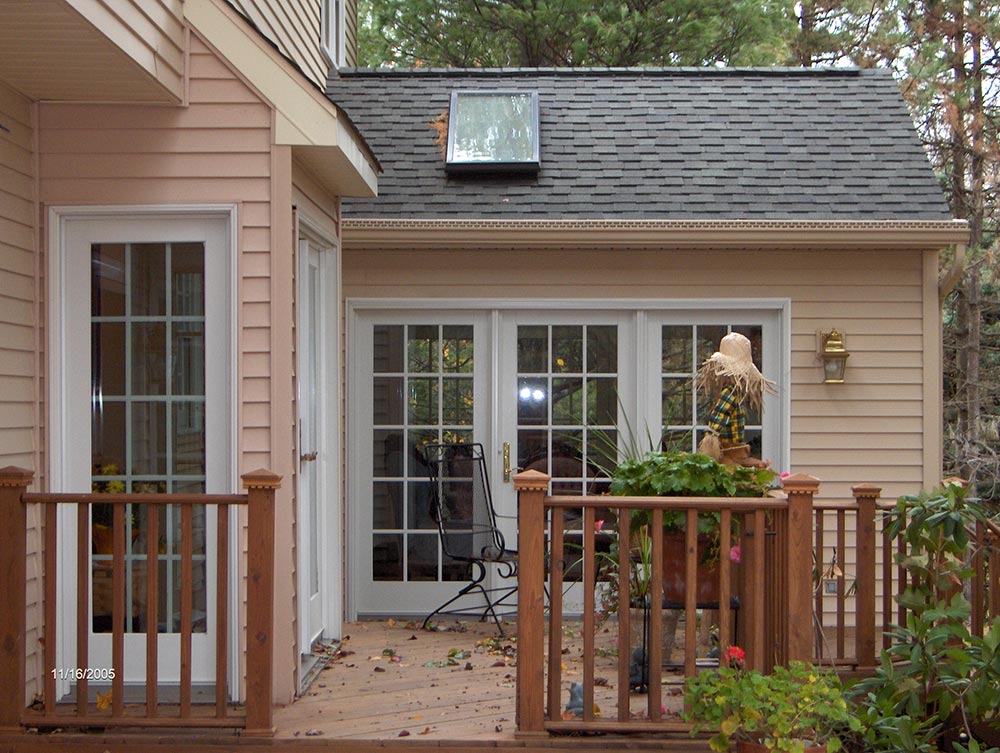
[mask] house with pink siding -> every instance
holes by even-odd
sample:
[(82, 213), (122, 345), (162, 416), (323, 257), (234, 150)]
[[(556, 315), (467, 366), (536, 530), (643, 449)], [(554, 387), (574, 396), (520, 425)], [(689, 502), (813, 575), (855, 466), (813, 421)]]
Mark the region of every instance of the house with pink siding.
[[(265, 467), (279, 474), (276, 574), (284, 600), (277, 609), (274, 700), (288, 703), (298, 688), (300, 626), (292, 583), (298, 576), (294, 514), (301, 440), (296, 409), (302, 374), (295, 374), (300, 345), (316, 344), (297, 325), (298, 307), (308, 304), (313, 327), (320, 306), (331, 308), (338, 295), (341, 196), (375, 196), (380, 165), (349, 117), (321, 91), (330, 66), (351, 61), (357, 6), (342, 0), (227, 3), (220, 0), (35, 0), (0, 6), (0, 404), (0, 463), (34, 471), (34, 491), (236, 492), (241, 472)], [(195, 674), (209, 666), (213, 553), (204, 543), (213, 523), (197, 520), (195, 612), (202, 615), (194, 640)], [(41, 556), (39, 520), (32, 520), (27, 646), (38, 647)], [(175, 609), (177, 532), (161, 538), (165, 615)], [(322, 395), (333, 416), (324, 427), (324, 450), (334, 464), (340, 442), (336, 387)], [(332, 588), (310, 606), (310, 616), (337, 632), (341, 607)], [(95, 646), (110, 616), (97, 568), (93, 585)], [(332, 506), (321, 523), (330, 553), (339, 550), (339, 514)], [(29, 697), (40, 689), (40, 653), (29, 647)], [(322, 355), (336, 365), (337, 317), (331, 317)], [(72, 625), (60, 637), (60, 662), (74, 664)], [(323, 559), (332, 584), (341, 578), (338, 558)], [(95, 537), (109, 523), (95, 513)], [(140, 671), (126, 682), (142, 682)]]
[[(516, 513), (512, 474), (525, 466), (551, 474), (554, 494), (600, 492), (596, 470), (610, 460), (599, 442), (629, 424), (664, 447), (694, 449), (704, 425), (705, 407), (690, 378), (728, 331), (748, 335), (763, 373), (778, 386), (749, 424), (753, 449), (780, 469), (818, 475), (829, 500), (847, 500), (857, 481), (872, 481), (893, 497), (935, 483), (942, 463), (939, 252), (953, 246), (960, 258), (968, 227), (951, 218), (891, 77), (866, 71), (369, 71), (356, 69), (357, 7), (341, 0), (36, 0), (0, 4), (0, 465), (30, 470), (32, 492), (236, 494), (241, 475), (264, 467), (282, 478), (275, 497), (271, 698), (288, 704), (303, 685), (314, 640), (341, 636), (344, 619), (423, 615), (460, 587), (464, 568), (445, 558), (427, 504), (422, 449), (430, 442), (458, 440), (483, 443), (502, 514)], [(199, 511), (190, 521), (161, 504), (158, 525), (160, 683), (177, 683), (176, 656), (185, 655), (194, 685), (211, 683), (217, 646), (226, 646), (234, 701), (242, 697), (247, 574), (245, 518), (231, 513), (238, 540), (223, 564), (216, 553), (217, 519)], [(114, 520), (109, 505), (95, 504), (81, 538), (75, 515), (59, 520), (58, 554), (48, 563), (71, 585), (79, 540), (90, 543), (86, 626), (67, 607), (56, 637), (58, 666), (112, 665), (112, 557), (134, 605), (123, 636), (126, 688), (143, 686), (148, 507), (132, 508), (122, 556), (112, 554)], [(26, 699), (43, 688), (42, 520), (34, 506), (28, 512)], [(824, 380), (822, 337), (836, 328), (851, 353), (842, 383)], [(221, 571), (227, 574), (232, 636), (218, 643), (215, 605)], [(462, 97), (500, 103), (461, 122), (474, 130), (460, 146)], [(533, 136), (527, 152), (498, 157), (498, 140)], [(495, 136), (511, 110), (531, 113), (523, 124)], [(181, 611), (193, 624), (189, 648), (177, 647)], [(89, 657), (75, 656), (80, 631), (88, 634)], [(69, 584), (59, 594), (61, 611), (75, 596)], [(183, 577), (193, 580), (193, 595), (179, 593)]]

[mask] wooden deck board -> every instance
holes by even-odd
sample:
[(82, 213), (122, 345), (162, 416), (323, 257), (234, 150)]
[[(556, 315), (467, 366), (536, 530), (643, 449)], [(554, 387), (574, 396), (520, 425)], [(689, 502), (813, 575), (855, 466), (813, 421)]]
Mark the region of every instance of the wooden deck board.
[[(425, 632), (412, 625), (389, 621), (347, 624), (342, 648), (353, 653), (332, 659), (306, 692), (293, 704), (275, 713), (276, 738), (283, 739), (303, 737), (384, 741), (401, 737), (443, 741), (514, 741), (515, 662), (497, 649), (516, 644), (516, 639), (500, 639), (499, 646), (491, 640), (497, 638), (494, 625), (474, 622), (454, 624), (455, 629)], [(617, 657), (610, 655), (596, 658), (595, 674), (607, 681), (595, 689), (595, 700), (604, 715), (613, 718), (617, 712)], [(582, 680), (582, 642), (577, 631), (570, 629), (563, 638), (562, 706), (568, 698), (570, 683)], [(613, 649), (617, 637), (613, 622), (598, 633), (596, 644), (601, 649)], [(672, 686), (664, 686), (664, 702), (669, 716), (678, 713), (682, 701)], [(645, 694), (630, 694), (630, 711), (633, 716), (644, 716), (647, 702)], [(450, 652), (463, 652), (455, 666), (433, 666), (448, 662)]]

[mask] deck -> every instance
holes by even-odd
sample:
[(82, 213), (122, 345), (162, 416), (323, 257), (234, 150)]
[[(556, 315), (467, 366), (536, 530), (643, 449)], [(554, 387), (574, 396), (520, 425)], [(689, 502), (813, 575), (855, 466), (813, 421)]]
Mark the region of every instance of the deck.
[[(482, 749), (511, 749), (520, 753), (592, 750), (670, 750), (676, 753), (708, 753), (707, 742), (679, 729), (656, 736), (574, 735), (515, 736), (516, 623), (506, 624), (507, 638), (500, 638), (492, 623), (446, 622), (433, 631), (420, 630), (419, 623), (385, 621), (348, 623), (344, 629), (344, 639), (319, 652), (325, 666), (295, 703), (274, 711), (275, 734), (273, 738), (248, 738), (222, 730), (160, 731), (63, 731), (58, 734), (5, 736), (0, 732), (0, 750), (11, 753), (66, 750), (117, 753), (147, 748), (159, 751), (211, 751), (218, 753), (264, 749), (369, 753), (390, 748), (471, 750)], [(602, 626), (597, 638), (595, 704), (611, 713), (617, 704), (615, 645), (618, 627), (612, 619)], [(578, 623), (567, 622), (563, 631), (563, 695), (568, 699), (570, 683), (583, 679), (582, 638)], [(665, 719), (680, 722), (682, 666), (664, 679)], [(636, 720), (646, 718), (646, 694), (631, 693), (631, 713)], [(683, 622), (678, 629), (678, 641), (683, 642)]]
[[(443, 623), (439, 631), (421, 631), (418, 624), (387, 621), (351, 623), (345, 627), (345, 639), (337, 650), (330, 649), (326, 667), (297, 702), (275, 712), (276, 738), (285, 739), (307, 736), (362, 740), (385, 740), (410, 737), (453, 741), (514, 740), (516, 639), (498, 637), (493, 623)], [(597, 635), (595, 702), (601, 709), (613, 710), (617, 703), (617, 659), (613, 653), (618, 629), (614, 621), (608, 621)], [(563, 698), (568, 701), (570, 683), (582, 679), (582, 637), (577, 625), (569, 622), (564, 629)], [(669, 675), (664, 686), (664, 705), (675, 719), (681, 708), (681, 672)], [(646, 694), (632, 693), (630, 712), (635, 719), (645, 718)], [(505, 631), (515, 633), (516, 625), (509, 625)]]

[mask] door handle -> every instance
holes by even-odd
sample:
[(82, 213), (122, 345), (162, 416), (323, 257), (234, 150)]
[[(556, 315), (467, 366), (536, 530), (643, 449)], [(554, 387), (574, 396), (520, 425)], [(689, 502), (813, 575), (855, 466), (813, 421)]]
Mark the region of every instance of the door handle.
[(503, 480), (505, 483), (509, 483), (511, 479), (510, 447), (510, 442), (504, 442), (502, 454), (503, 460)]
[(300, 462), (304, 463), (305, 462), (309, 462), (317, 460), (317, 452), (313, 451), (308, 453), (302, 454), (300, 456)]

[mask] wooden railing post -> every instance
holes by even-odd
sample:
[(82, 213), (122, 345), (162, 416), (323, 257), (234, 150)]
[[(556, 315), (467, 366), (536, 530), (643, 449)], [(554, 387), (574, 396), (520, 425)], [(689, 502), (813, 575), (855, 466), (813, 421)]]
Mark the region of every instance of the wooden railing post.
[(0, 676), (3, 680), (0, 684), (0, 732), (20, 731), (21, 715), (25, 707), (25, 674), (26, 554), (26, 510), (22, 497), (33, 478), (33, 471), (15, 467), (0, 468), (0, 590), (6, 601), (6, 607), (0, 610)]
[(544, 667), (544, 631), (545, 521), (544, 499), (551, 476), (530, 469), (516, 475), (513, 480), (518, 499), (518, 658), (516, 680), (516, 727), (519, 734), (537, 735), (544, 732), (545, 690)]
[(819, 479), (803, 474), (796, 474), (783, 479), (783, 486), (788, 498), (787, 557), (787, 614), (783, 616), (787, 627), (787, 660), (810, 661), (812, 653), (813, 633), (812, 607), (813, 571), (812, 529), (813, 519), (813, 499), (819, 487)]
[(876, 568), (876, 528), (875, 521), (877, 500), (880, 496), (881, 488), (870, 484), (860, 484), (851, 488), (857, 504), (856, 547), (856, 571), (857, 585), (855, 597), (856, 613), (856, 660), (859, 667), (874, 667), (876, 663), (876, 622), (875, 609), (876, 601), (875, 590)]
[(281, 477), (268, 470), (258, 470), (243, 475), (242, 480), (248, 499), (248, 530), (246, 698), (246, 725), (244, 734), (252, 736), (271, 736), (274, 732), (272, 721), (273, 634), (274, 628), (275, 493), (280, 486)]

